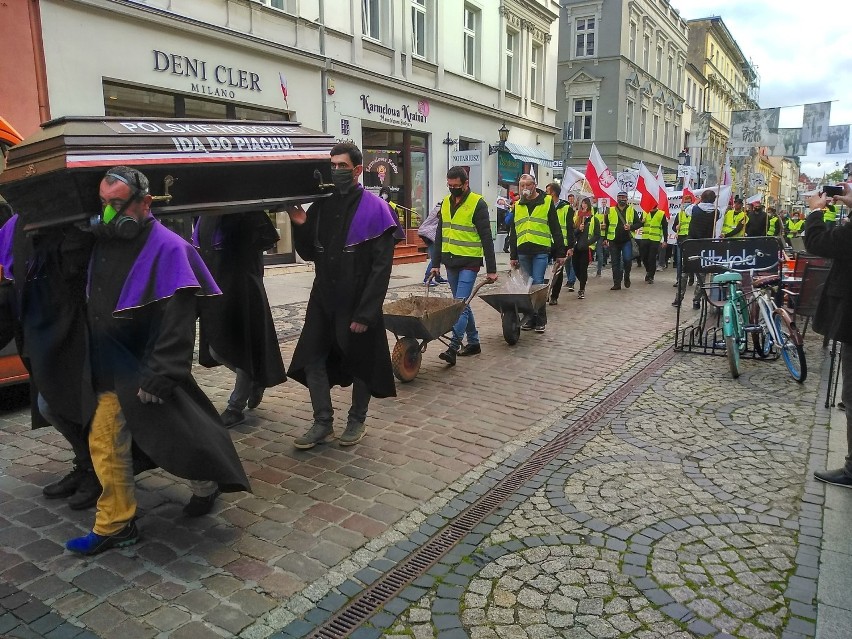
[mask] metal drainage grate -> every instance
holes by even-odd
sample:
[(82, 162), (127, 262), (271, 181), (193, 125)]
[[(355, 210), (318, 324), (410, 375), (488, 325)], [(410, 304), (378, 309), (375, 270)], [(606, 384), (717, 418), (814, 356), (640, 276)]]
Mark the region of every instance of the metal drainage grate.
[(635, 374), (620, 387), (579, 418), (574, 424), (533, 454), (529, 459), (492, 487), (475, 502), (449, 522), (402, 563), (388, 571), (311, 634), (310, 639), (345, 639), (365, 621), (416, 579), (424, 574), (461, 540), (528, 481), (534, 477), (569, 444), (612, 410), (637, 387), (673, 358), (675, 351), (668, 349)]

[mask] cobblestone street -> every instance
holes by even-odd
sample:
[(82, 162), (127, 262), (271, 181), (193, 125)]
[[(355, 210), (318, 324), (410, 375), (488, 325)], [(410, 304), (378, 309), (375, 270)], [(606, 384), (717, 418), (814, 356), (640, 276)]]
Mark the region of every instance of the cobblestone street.
[[(190, 494), (187, 484), (157, 470), (138, 477), (140, 544), (83, 560), (64, 551), (63, 541), (91, 528), (92, 511), (73, 512), (61, 501), (44, 501), (40, 488), (66, 471), (71, 455), (60, 436), (49, 429), (30, 431), (28, 408), (0, 413), (0, 636), (60, 637), (302, 637), (348, 614), (359, 601), (375, 602), (355, 613), (353, 638), (405, 637), (446, 639), (728, 637), (814, 637), (825, 488), (811, 480), (811, 471), (827, 463), (829, 411), (822, 408), (820, 337), (809, 333), (806, 348), (811, 375), (803, 386), (791, 381), (782, 363), (746, 360), (740, 380), (730, 379), (725, 358), (671, 352), (673, 272), (664, 270), (649, 287), (635, 271), (633, 288), (610, 293), (609, 271), (590, 280), (585, 301), (564, 290), (543, 335), (524, 332), (515, 347), (503, 342), (499, 314), (478, 299), (473, 303), (484, 352), (448, 368), (437, 357), (443, 345), (430, 342), (417, 379), (397, 386), (398, 398), (372, 401), (365, 440), (350, 449), (332, 443), (309, 451), (294, 451), (291, 441), (311, 424), (307, 390), (292, 381), (267, 391), (263, 404), (231, 432), (255, 492), (223, 496), (211, 515), (187, 520), (180, 511)], [(457, 538), (384, 599), (376, 596), (395, 569), (456, 531)], [(290, 360), (306, 306), (299, 300), (273, 308), (285, 362)], [(227, 369), (195, 369), (196, 378), (220, 409), (224, 407), (233, 379)], [(335, 391), (335, 403), (345, 416), (349, 389)], [(407, 285), (390, 290), (388, 300), (422, 290)]]

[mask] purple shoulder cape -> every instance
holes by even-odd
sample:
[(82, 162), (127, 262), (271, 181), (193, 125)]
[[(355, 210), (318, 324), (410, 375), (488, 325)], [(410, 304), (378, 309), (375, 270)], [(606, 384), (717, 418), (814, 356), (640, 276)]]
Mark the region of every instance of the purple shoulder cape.
[(154, 220), (150, 235), (130, 271), (122, 289), (114, 314), (141, 307), (157, 301), (169, 298), (182, 289), (196, 289), (195, 294), (199, 296), (221, 295), (221, 291), (196, 250), (179, 236), (162, 225), (158, 220)]
[(390, 228), (395, 228), (394, 236), (397, 241), (404, 239), (404, 231), (400, 228), (398, 219), (387, 203), (376, 195), (364, 189), (360, 200), (348, 230), (345, 247), (349, 248), (380, 236)]
[[(219, 216), (216, 216), (216, 225), (210, 239), (211, 241), (211, 248), (218, 250), (221, 249), (224, 242), (224, 236), (221, 229), (221, 226), (218, 222)], [(206, 219), (204, 215), (201, 215), (194, 225), (191, 236), (191, 242), (194, 247), (198, 249), (202, 249), (200, 238), (200, 228), (202, 221)]]
[(3, 271), (3, 278), (9, 280), (14, 280), (13, 240), (18, 219), (18, 214), (14, 214), (0, 229), (0, 265)]

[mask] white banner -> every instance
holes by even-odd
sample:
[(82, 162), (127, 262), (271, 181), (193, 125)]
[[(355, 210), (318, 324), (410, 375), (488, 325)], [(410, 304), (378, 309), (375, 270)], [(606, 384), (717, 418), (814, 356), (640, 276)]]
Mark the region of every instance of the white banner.
[(804, 110), (801, 143), (806, 144), (812, 142), (820, 142), (827, 141), (831, 107), (831, 102), (822, 102), (804, 105)]
[(849, 135), (850, 133), (850, 125), (841, 125), (837, 126), (830, 126), (828, 129), (828, 138), (826, 146), (826, 154), (848, 154), (850, 149)]

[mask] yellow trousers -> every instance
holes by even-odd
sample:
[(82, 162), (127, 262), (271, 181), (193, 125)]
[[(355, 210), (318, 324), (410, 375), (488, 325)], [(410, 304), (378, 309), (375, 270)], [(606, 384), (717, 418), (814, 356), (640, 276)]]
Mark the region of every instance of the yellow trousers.
[(97, 503), (97, 509), (93, 531), (99, 535), (112, 535), (123, 529), (135, 516), (137, 505), (135, 493), (132, 453), (132, 438), (115, 392), (106, 392), (98, 395), (98, 402), (89, 435), (89, 445), (93, 466), (102, 486), (102, 493)]

